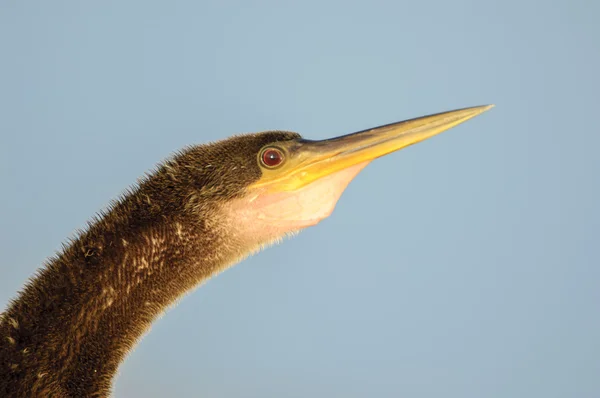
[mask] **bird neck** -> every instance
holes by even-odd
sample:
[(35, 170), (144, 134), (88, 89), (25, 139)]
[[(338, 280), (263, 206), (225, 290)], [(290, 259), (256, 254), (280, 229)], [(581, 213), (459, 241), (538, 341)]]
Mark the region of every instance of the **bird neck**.
[(115, 207), (47, 264), (9, 306), (0, 319), (0, 396), (76, 396), (103, 397), (109, 395), (113, 378), (120, 363), (161, 312), (184, 293), (235, 261), (240, 255), (215, 228), (216, 221), (211, 218), (192, 219), (181, 216), (180, 210), (173, 211), (142, 191)]

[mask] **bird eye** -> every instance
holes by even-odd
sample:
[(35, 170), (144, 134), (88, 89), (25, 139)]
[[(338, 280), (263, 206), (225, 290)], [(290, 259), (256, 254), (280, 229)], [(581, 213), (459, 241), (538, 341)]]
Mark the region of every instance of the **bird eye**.
[(276, 167), (282, 163), (284, 159), (284, 155), (282, 151), (278, 149), (274, 148), (267, 148), (262, 152), (261, 159), (263, 165), (270, 168)]

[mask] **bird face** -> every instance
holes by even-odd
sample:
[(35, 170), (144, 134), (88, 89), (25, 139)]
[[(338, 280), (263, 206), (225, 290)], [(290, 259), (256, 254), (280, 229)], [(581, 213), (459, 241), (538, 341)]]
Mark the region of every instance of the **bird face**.
[(265, 143), (256, 154), (256, 163), (261, 174), (255, 181), (246, 186), (241, 196), (227, 203), (225, 207), (229, 217), (239, 233), (257, 243), (280, 238), (284, 235), (314, 225), (330, 215), (344, 190), (353, 178), (374, 159), (434, 136), (488, 110), (492, 106), (481, 106), (432, 115), (383, 126), (327, 140), (313, 141), (295, 137), (291, 139)]

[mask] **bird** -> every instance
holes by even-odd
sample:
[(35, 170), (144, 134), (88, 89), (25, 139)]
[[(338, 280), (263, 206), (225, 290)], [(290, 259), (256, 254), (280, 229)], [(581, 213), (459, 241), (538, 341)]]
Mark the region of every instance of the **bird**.
[(44, 264), (0, 314), (0, 397), (108, 397), (112, 391), (112, 382), (120, 364), (158, 317), (182, 296), (210, 278), (259, 250), (318, 223), (330, 215), (345, 188), (364, 167), (375, 159), (436, 135), (490, 109), (492, 104), (438, 113), (323, 140), (308, 140), (293, 132), (275, 131), (237, 135), (221, 141), (187, 147), (170, 157), (93, 218), (83, 230)]

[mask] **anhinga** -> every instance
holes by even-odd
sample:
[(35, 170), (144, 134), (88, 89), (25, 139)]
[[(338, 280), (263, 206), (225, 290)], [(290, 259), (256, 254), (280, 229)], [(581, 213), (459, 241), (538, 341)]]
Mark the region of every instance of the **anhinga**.
[(72, 240), (34, 276), (0, 316), (0, 397), (104, 397), (110, 394), (112, 379), (120, 363), (160, 313), (184, 293), (245, 257), (291, 233), (316, 224), (330, 214), (347, 184), (372, 160), (433, 136), (488, 110), (492, 106), (480, 106), (427, 116), (322, 141), (307, 140), (292, 132), (274, 131), (238, 136), (210, 144), (189, 147), (171, 158), (90, 223), (87, 229)]

